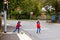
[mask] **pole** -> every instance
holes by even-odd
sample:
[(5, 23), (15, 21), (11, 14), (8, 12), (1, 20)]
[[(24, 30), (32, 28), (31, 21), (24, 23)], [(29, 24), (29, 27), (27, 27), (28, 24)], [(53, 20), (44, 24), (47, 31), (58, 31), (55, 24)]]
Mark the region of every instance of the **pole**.
[(8, 32), (7, 31), (6, 21), (7, 11), (7, 2), (8, 1), (4, 0), (4, 33)]
[(6, 15), (7, 11), (5, 9), (4, 11), (4, 33), (8, 32), (7, 31), (6, 20)]

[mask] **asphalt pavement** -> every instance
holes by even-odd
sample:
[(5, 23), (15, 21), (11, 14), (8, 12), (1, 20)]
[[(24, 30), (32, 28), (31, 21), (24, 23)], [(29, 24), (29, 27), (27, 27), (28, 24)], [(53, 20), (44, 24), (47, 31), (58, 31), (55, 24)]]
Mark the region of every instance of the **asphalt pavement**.
[[(60, 24), (58, 23), (46, 23), (46, 20), (42, 20), (44, 21), (40, 20), (41, 28), (41, 33), (36, 33), (36, 20), (21, 20), (21, 26), (22, 24), (21, 30), (22, 30), (27, 33), (28, 33), (27, 36), (29, 33), (29, 37), (31, 37), (35, 40), (60, 40)], [(8, 21), (7, 25), (8, 23), (10, 27), (10, 31), (8, 32), (12, 32), (15, 28), (17, 21), (18, 20), (8, 20)]]

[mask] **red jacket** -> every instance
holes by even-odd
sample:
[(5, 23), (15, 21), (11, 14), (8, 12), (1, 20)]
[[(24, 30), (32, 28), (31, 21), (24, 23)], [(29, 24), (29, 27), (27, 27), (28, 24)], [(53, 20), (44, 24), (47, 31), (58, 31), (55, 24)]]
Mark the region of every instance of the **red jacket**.
[(37, 28), (40, 28), (41, 27), (40, 23), (37, 23)]
[(16, 28), (22, 27), (21, 26), (21, 24), (19, 23), (17, 23)]

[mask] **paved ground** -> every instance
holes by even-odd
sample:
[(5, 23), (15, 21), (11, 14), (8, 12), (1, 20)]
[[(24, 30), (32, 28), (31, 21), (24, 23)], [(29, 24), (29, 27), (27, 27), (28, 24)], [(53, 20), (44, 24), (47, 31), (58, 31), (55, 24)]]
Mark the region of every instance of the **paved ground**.
[[(45, 21), (41, 21), (41, 27), (42, 29), (41, 29), (41, 33), (38, 34), (36, 33), (36, 29), (34, 25), (35, 25), (35, 22), (30, 22), (31, 24), (28, 24), (32, 26), (26, 26), (26, 28), (23, 29), (26, 31), (35, 38), (35, 40), (60, 40), (60, 24), (57, 23), (56, 25), (55, 23), (46, 23)], [(28, 27), (31, 27), (28, 29)], [(31, 24), (32, 24), (32, 25)]]
[(7, 32), (12, 32), (12, 33), (2, 33), (2, 35), (1, 40), (20, 40), (16, 33), (13, 33), (13, 31), (15, 28), (15, 27), (8, 26), (7, 28)]
[(3, 34), (1, 40), (20, 40), (16, 34)]
[[(20, 29), (22, 29), (27, 33), (31, 36), (29, 37), (31, 37), (35, 40), (60, 40), (60, 24), (58, 23), (46, 23), (46, 21), (40, 21), (41, 25), (41, 33), (38, 33), (37, 35), (36, 30), (36, 19), (35, 21), (33, 20), (23, 20), (21, 21), (22, 25), (22, 28)], [(11, 33), (12, 31), (12, 29), (13, 31), (17, 22), (17, 20), (9, 20), (8, 23), (11, 27), (10, 28)], [(13, 27), (12, 28), (12, 26), (13, 26)]]

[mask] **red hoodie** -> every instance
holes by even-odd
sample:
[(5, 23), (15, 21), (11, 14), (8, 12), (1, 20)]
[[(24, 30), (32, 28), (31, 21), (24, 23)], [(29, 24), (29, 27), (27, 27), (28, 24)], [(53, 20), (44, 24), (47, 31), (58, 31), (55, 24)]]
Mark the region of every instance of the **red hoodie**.
[(40, 23), (37, 23), (37, 28), (40, 28), (41, 27)]
[(22, 27), (21, 26), (21, 24), (19, 23), (17, 23), (16, 28)]

